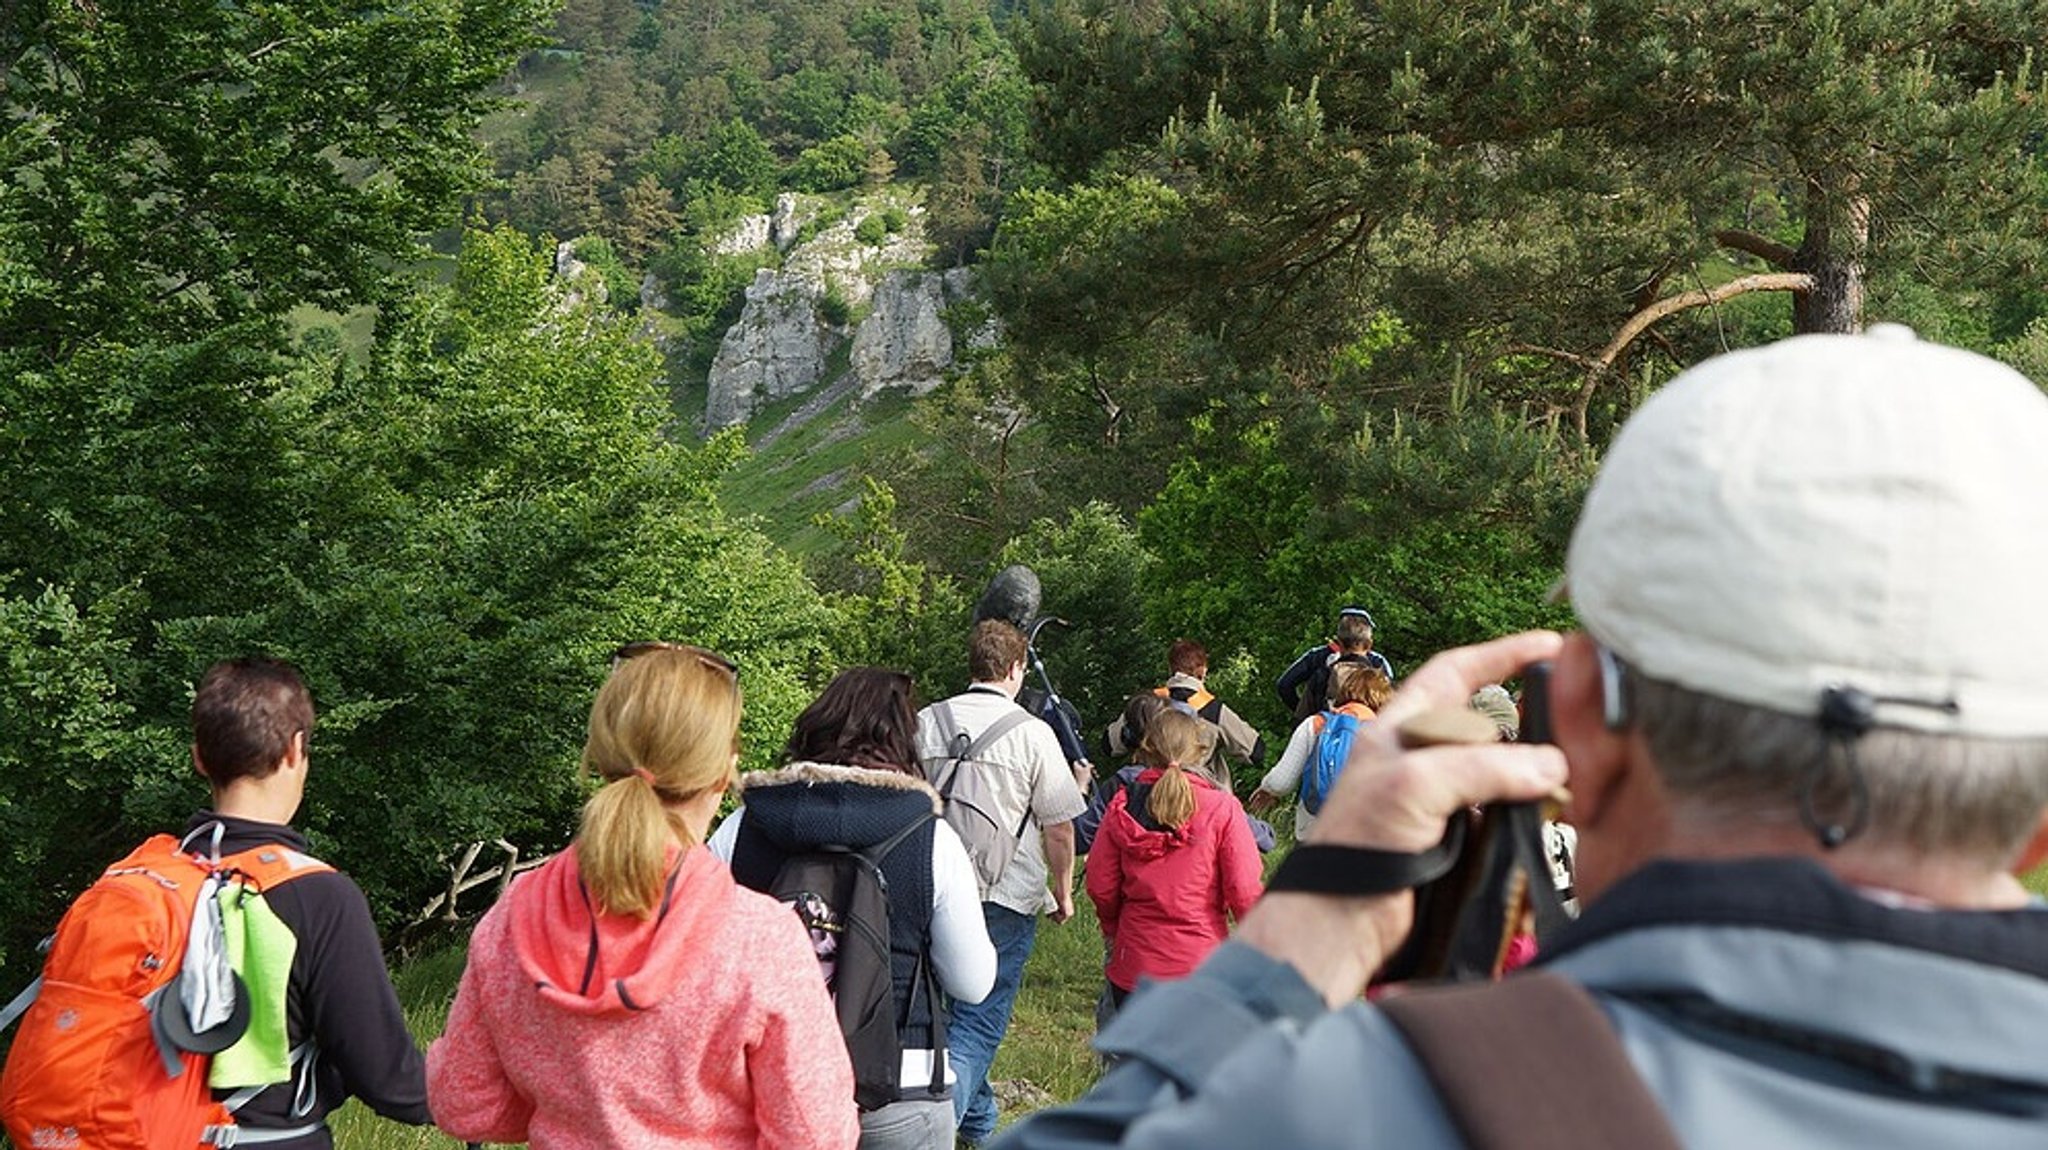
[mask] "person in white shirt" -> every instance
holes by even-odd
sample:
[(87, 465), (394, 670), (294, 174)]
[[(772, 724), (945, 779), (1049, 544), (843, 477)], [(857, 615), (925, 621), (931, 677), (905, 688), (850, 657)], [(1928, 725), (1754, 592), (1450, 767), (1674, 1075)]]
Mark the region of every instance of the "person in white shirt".
[[(998, 1110), (987, 1080), (988, 1069), (1008, 1027), (1024, 967), (1035, 942), (1038, 915), (1044, 911), (1057, 924), (1073, 914), (1074, 822), (1087, 806), (1051, 728), (1037, 718), (1025, 718), (978, 752), (970, 768), (987, 770), (999, 826), (1020, 828), (1015, 852), (997, 874), (982, 874), (982, 915), (998, 956), (995, 986), (981, 1003), (956, 1005), (951, 1036), (953, 1061), (960, 1078), (954, 1097), (959, 1140), (976, 1146), (994, 1134)], [(1014, 700), (1024, 678), (1028, 647), (1024, 633), (1005, 621), (986, 620), (975, 625), (969, 644), (970, 686), (965, 692), (927, 707), (918, 714), (918, 752), (929, 774), (950, 764), (957, 736), (973, 740), (1020, 709)]]

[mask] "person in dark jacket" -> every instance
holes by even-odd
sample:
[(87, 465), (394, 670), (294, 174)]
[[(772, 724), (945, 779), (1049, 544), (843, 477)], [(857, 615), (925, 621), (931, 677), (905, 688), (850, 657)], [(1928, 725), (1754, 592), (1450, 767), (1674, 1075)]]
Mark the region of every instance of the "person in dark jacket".
[(1305, 650), (1275, 681), (1276, 695), (1297, 721), (1319, 712), (1327, 707), (1328, 676), (1331, 668), (1341, 662), (1362, 662), (1379, 671), (1391, 685), (1396, 679), (1390, 662), (1374, 648), (1374, 624), (1370, 613), (1363, 607), (1349, 606), (1340, 610), (1334, 637), (1325, 643)]
[(858, 666), (841, 673), (797, 719), (784, 755), (785, 767), (742, 777), (743, 807), (727, 818), (709, 841), (712, 852), (728, 860), (739, 883), (765, 891), (789, 856), (827, 846), (871, 848), (923, 820), (881, 863), (888, 893), (893, 1004), (903, 1048), (900, 1100), (861, 1113), (861, 1150), (952, 1150), (954, 1140), (953, 1072), (945, 1060), (945, 1010), (919, 979), (933, 977), (951, 1001), (978, 1003), (988, 994), (996, 974), (996, 953), (982, 917), (977, 878), (963, 842), (942, 818), (939, 795), (923, 777), (917, 756), (911, 679), (898, 671)]
[[(423, 1057), (411, 1038), (389, 977), (366, 899), (355, 883), (337, 869), (309, 867), (310, 872), (265, 892), (265, 902), (295, 940), (286, 995), (287, 1036), (292, 1049), (308, 1043), (311, 1054), (293, 1064), (290, 1081), (264, 1089), (235, 1113), (245, 1144), (259, 1131), (267, 1150), (325, 1150), (334, 1143), (325, 1118), (352, 1095), (386, 1118), (413, 1125), (430, 1124)], [(304, 857), (310, 844), (290, 823), (302, 804), (310, 765), (308, 742), (315, 718), (311, 696), (295, 669), (280, 660), (251, 657), (215, 663), (197, 685), (192, 710), (194, 767), (209, 783), (213, 802), (187, 822), (187, 835), (196, 839), (219, 827), (218, 852), (223, 855), (271, 844)]]

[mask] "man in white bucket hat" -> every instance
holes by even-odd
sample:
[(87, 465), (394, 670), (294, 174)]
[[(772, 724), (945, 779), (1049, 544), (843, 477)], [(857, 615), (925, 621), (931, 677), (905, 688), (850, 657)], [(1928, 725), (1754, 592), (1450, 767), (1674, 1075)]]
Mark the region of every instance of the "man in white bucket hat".
[[(1530, 633), (1443, 654), (1410, 678), (1357, 750), (1293, 876), (1283, 873), (1231, 942), (1187, 980), (1139, 992), (1097, 1044), (1119, 1061), (1088, 1097), (1028, 1120), (1004, 1146), (1267, 1147), (2020, 1147), (2048, 1142), (2048, 914), (2014, 877), (2048, 853), (2048, 558), (2048, 397), (1996, 362), (1884, 327), (1862, 336), (1809, 336), (1715, 358), (1687, 372), (1643, 405), (1616, 437), (1574, 531), (1565, 583), (1585, 630), (1566, 636)], [(1446, 818), (1470, 805), (1533, 799), (1568, 781), (1584, 916), (1550, 941), (1532, 971), (1491, 986), (1420, 992), (1366, 1005), (1357, 996), (1410, 930), (1413, 883), (1436, 872)], [(1400, 748), (1397, 730), (1547, 659), (1555, 743)]]

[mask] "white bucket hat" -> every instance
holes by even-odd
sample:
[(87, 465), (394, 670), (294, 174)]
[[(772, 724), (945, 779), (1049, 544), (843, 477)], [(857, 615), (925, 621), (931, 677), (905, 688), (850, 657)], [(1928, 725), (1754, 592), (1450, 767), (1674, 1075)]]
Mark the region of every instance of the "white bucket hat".
[(2048, 736), (2048, 397), (2017, 372), (1973, 353), (1917, 341), (1905, 328), (1883, 325), (1864, 335), (1806, 336), (1718, 357), (1685, 372), (1641, 407), (1615, 438), (1574, 530), (1567, 561), (1568, 592), (1587, 630), (1642, 673), (1704, 693), (1792, 714), (1817, 715), (1824, 689), (1847, 685), (1873, 696), (1878, 725), (1996, 737)]

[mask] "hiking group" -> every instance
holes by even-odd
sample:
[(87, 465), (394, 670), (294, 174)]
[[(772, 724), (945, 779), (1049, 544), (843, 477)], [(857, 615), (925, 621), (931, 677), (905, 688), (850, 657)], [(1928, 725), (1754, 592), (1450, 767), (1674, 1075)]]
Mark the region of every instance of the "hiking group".
[[(361, 893), (288, 826), (306, 794), (313, 703), (291, 667), (259, 658), (217, 664), (194, 691), (193, 762), (213, 796), (180, 837), (158, 836), (109, 869), (63, 918), (0, 1079), (0, 1113), (18, 1147), (332, 1146), (326, 1117), (346, 1098), (466, 1141), (561, 1147), (1248, 1147), (2038, 1146), (2048, 1132), (2048, 1072), (2033, 1053), (2048, 1018), (2048, 909), (2014, 877), (2048, 857), (2048, 623), (2029, 592), (2048, 562), (2048, 397), (2007, 367), (1882, 327), (1862, 336), (1806, 336), (1705, 361), (1644, 402), (1613, 441), (1572, 535), (1562, 585), (1585, 630), (1523, 633), (1441, 653), (1396, 685), (1365, 609), (1351, 606), (1275, 683), (1295, 726), (1269, 769), (1263, 738), (1207, 687), (1208, 652), (1188, 639), (1168, 648), (1166, 681), (1132, 696), (1102, 742), (1126, 763), (1098, 781), (1072, 712), (1044, 681), (1034, 693), (1036, 591), (976, 613), (965, 690), (921, 708), (909, 676), (872, 666), (842, 671), (797, 718), (776, 770), (739, 774), (740, 673), (707, 648), (652, 641), (620, 647), (593, 705), (581, 765), (597, 781), (570, 847), (517, 880), (477, 924), (444, 1032), (422, 1055), (407, 1034)], [(1083, 1097), (1024, 1116), (1001, 1135), (990, 1078), (1042, 919), (1072, 917), (1078, 869), (1104, 939), (1097, 1082)], [(1274, 831), (1258, 816), (1292, 801), (1296, 846), (1265, 879)]]

